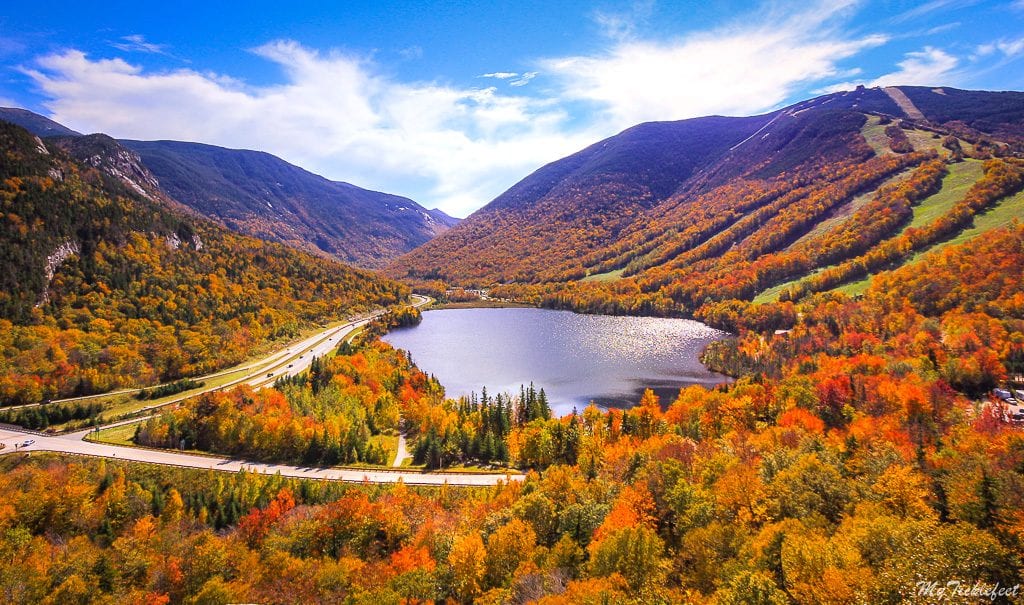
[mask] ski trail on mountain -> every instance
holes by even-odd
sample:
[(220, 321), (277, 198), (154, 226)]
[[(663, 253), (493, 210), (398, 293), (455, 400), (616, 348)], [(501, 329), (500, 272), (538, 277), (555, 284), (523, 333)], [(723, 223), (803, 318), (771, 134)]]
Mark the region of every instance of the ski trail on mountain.
[(923, 113), (918, 109), (904, 92), (897, 87), (884, 87), (883, 90), (905, 113), (909, 117), (913, 119), (927, 121)]

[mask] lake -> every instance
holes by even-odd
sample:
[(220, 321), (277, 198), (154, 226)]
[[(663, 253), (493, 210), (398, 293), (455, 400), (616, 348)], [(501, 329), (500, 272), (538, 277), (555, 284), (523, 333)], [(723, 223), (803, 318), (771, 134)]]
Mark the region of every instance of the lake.
[(585, 315), (570, 312), (528, 308), (427, 310), (419, 326), (396, 329), (383, 338), (393, 346), (409, 351), (419, 368), (438, 377), (450, 398), (469, 394), (486, 386), (491, 395), (501, 392), (518, 394), (520, 385), (533, 382), (537, 388), (544, 388), (555, 414), (566, 415), (575, 407), (581, 412), (591, 400), (603, 407), (628, 407), (638, 402), (645, 388), (651, 388), (662, 397), (663, 406), (672, 402), (680, 388), (696, 384), (710, 386), (731, 380), (726, 376), (707, 370), (698, 359), (705, 345), (728, 334), (692, 320), (640, 317)]

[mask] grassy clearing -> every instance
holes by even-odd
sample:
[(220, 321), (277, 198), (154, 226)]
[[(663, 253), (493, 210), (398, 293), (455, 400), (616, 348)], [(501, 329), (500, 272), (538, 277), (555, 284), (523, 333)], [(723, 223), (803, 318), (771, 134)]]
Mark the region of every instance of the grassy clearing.
[(925, 151), (932, 149), (938, 152), (942, 155), (948, 155), (949, 151), (942, 147), (943, 136), (931, 132), (919, 130), (904, 130), (907, 136), (915, 150), (916, 151)]
[(86, 435), (85, 440), (104, 444), (159, 451), (170, 451), (195, 455), (229, 459), (229, 456), (195, 449), (187, 449), (181, 450), (174, 448), (162, 448), (138, 445), (133, 440), (138, 422), (101, 429)]
[[(881, 125), (879, 116), (869, 115), (867, 120), (861, 130), (862, 135), (877, 155), (890, 155), (894, 153), (889, 146), (889, 138), (884, 132), (887, 125)], [(914, 129), (904, 131), (916, 151), (925, 151), (931, 149), (938, 151), (941, 155), (948, 155), (949, 151), (942, 147), (943, 135), (936, 137), (935, 133)], [(966, 149), (965, 141), (960, 143)]]
[(949, 173), (943, 178), (941, 191), (923, 200), (913, 208), (913, 218), (908, 227), (922, 227), (938, 218), (950, 210), (957, 201), (961, 200), (968, 191), (983, 175), (983, 162), (979, 160), (969, 159), (948, 166)]
[(585, 282), (589, 281), (604, 282), (616, 281), (622, 279), (622, 275), (625, 269), (618, 269), (612, 271), (589, 275), (581, 280)]
[(90, 433), (86, 436), (86, 440), (105, 444), (135, 447), (133, 440), (138, 423), (127, 424), (103, 429)]
[(787, 249), (800, 243), (822, 235), (844, 222), (855, 212), (874, 198), (880, 188), (907, 179), (910, 175), (913, 169), (906, 169), (887, 179), (870, 191), (860, 194), (833, 211), (829, 218), (819, 223), (809, 232), (790, 245)]
[[(919, 262), (925, 254), (941, 250), (948, 246), (961, 244), (988, 231), (1005, 226), (1016, 220), (1024, 219), (1024, 192), (1020, 192), (1002, 200), (986, 212), (976, 215), (972, 226), (962, 231), (954, 237), (920, 251), (898, 266)], [(863, 279), (843, 285), (833, 289), (851, 296), (863, 294), (870, 285), (873, 274)], [(955, 197), (954, 201), (959, 200), (973, 182), (968, 180), (959, 197)], [(977, 160), (970, 160), (979, 166), (979, 176), (981, 162)], [(917, 224), (926, 224), (930, 220), (924, 220)], [(942, 214), (940, 212), (931, 218), (936, 218)]]
[(948, 246), (960, 244), (988, 231), (1009, 225), (1015, 220), (1019, 221), (1024, 220), (1024, 190), (1012, 196), (1003, 199), (989, 210), (974, 217), (973, 226), (967, 228), (951, 239), (941, 242), (930, 248), (914, 256), (909, 262), (917, 261), (922, 254), (942, 249)]
[[(1013, 221), (1024, 219), (1024, 192), (1020, 192), (1002, 200), (986, 212), (976, 215), (972, 226), (962, 231), (954, 237), (920, 251), (905, 261), (901, 266), (919, 261), (926, 254), (941, 250), (948, 246), (961, 244), (988, 231), (1008, 225)], [(869, 276), (863, 279), (835, 288), (835, 290), (851, 296), (861, 294), (867, 289), (873, 276)], [(953, 197), (954, 202), (960, 199), (974, 181), (970, 180), (964, 181), (958, 175), (954, 181), (961, 189), (960, 195)], [(929, 211), (930, 217), (919, 221), (916, 211), (913, 226), (926, 224), (943, 213), (944, 211)], [(977, 166), (977, 174), (980, 179), (982, 162), (978, 160), (968, 160), (965, 164), (969, 162)], [(947, 178), (955, 177), (952, 172)], [(966, 173), (974, 169), (966, 169)]]
[(886, 125), (880, 124), (880, 118), (877, 116), (870, 115), (861, 130), (861, 134), (866, 140), (868, 144), (874, 151), (878, 155), (887, 155), (893, 153), (889, 146), (889, 138), (884, 132)]
[(833, 291), (841, 292), (851, 297), (863, 294), (868, 288), (870, 286), (873, 274), (865, 278), (857, 281), (848, 283), (833, 289)]
[[(944, 177), (940, 191), (922, 201), (913, 208), (913, 219), (904, 229), (910, 227), (921, 227), (930, 223), (950, 210), (967, 192), (974, 183), (983, 176), (983, 161), (968, 159), (962, 162), (949, 166), (949, 173)], [(1013, 201), (1023, 196), (1019, 194), (1000, 203), (988, 212), (975, 218), (975, 227), (964, 231), (957, 237), (939, 246), (965, 241), (978, 233), (1010, 222), (1014, 216), (1024, 217), (1021, 200)], [(796, 279), (774, 286), (763, 291), (754, 298), (753, 302), (759, 304), (777, 301), (782, 291), (804, 279), (821, 271), (819, 268)], [(871, 275), (861, 280), (843, 285), (833, 289), (851, 296), (862, 294), (870, 284)], [(818, 225), (812, 233), (822, 234), (830, 227), (824, 227), (831, 219)], [(915, 255), (909, 262), (916, 260), (920, 255)], [(874, 192), (859, 197), (873, 196)]]
[(755, 304), (761, 304), (773, 302), (777, 302), (782, 291), (796, 284), (802, 280), (823, 270), (819, 268), (809, 273), (797, 278), (772, 287), (765, 290), (758, 294), (752, 301)]
[[(204, 376), (190, 377), (198, 382), (205, 382), (207, 386), (220, 386), (239, 376), (244, 370), (265, 367), (269, 364), (257, 362), (290, 343), (299, 342), (325, 329), (346, 323), (348, 319), (335, 321), (321, 326), (311, 326), (301, 330), (297, 336), (291, 339), (287, 343), (279, 340), (266, 343), (253, 349), (245, 360), (234, 366)], [(111, 393), (104, 393), (72, 399), (79, 402), (86, 403), (99, 402), (103, 404), (110, 402), (131, 398), (142, 388), (150, 389), (162, 385), (157, 384), (135, 389), (121, 390)], [(53, 403), (60, 403), (68, 400), (57, 400)]]

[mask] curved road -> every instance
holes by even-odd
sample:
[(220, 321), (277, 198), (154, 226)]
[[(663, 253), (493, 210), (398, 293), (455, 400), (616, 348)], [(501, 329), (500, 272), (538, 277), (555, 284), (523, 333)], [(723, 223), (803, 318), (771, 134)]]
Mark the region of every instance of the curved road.
[[(248, 471), (269, 474), (279, 473), (287, 477), (355, 482), (392, 483), (401, 480), (406, 484), (435, 485), (489, 486), (502, 482), (521, 480), (523, 475), (512, 475), (460, 473), (424, 473), (413, 471), (395, 471), (379, 469), (321, 468), (254, 462), (210, 456), (196, 455), (168, 450), (158, 450), (109, 445), (82, 440), (85, 432), (54, 436), (43, 436), (24, 433), (3, 427), (0, 431), (0, 443), (4, 444), (3, 453), (44, 451), (118, 459), (147, 463), (229, 472)], [(30, 440), (34, 442), (25, 448), (19, 445)]]
[[(488, 486), (503, 482), (522, 480), (521, 474), (455, 473), (434, 473), (377, 469), (321, 468), (254, 462), (244, 460), (191, 454), (169, 450), (161, 450), (109, 445), (83, 440), (90, 430), (58, 435), (41, 435), (5, 426), (0, 428), (0, 454), (42, 451), (120, 459), (147, 463), (230, 472), (247, 471), (271, 474), (278, 473), (288, 477), (356, 482), (392, 483), (400, 480), (407, 484), (438, 485)], [(228, 384), (189, 394), (182, 399), (210, 391), (225, 388), (245, 382), (257, 388), (270, 385), (281, 375), (294, 375), (308, 368), (314, 356), (322, 356), (334, 349), (343, 337), (376, 317), (381, 312), (362, 318), (328, 329), (274, 354), (251, 366), (260, 369)], [(430, 298), (414, 295), (414, 306), (421, 307), (430, 302)], [(106, 426), (139, 422), (142, 418), (112, 423)], [(173, 400), (162, 405), (169, 405), (179, 400)], [(398, 456), (403, 454), (401, 446)]]

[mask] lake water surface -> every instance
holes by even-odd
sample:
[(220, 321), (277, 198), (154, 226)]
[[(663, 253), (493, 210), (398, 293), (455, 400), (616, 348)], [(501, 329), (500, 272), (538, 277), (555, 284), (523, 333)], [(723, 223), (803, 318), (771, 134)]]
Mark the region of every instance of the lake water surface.
[(709, 343), (727, 334), (695, 321), (663, 318), (583, 315), (570, 312), (527, 308), (499, 309), (462, 309), (426, 311), (419, 326), (394, 330), (383, 338), (393, 346), (410, 351), (419, 368), (438, 377), (449, 397), (465, 396), (486, 386), (491, 395), (499, 392), (518, 393), (520, 385), (533, 382), (538, 389), (543, 386), (556, 415), (566, 415), (575, 407), (581, 411), (591, 400), (603, 406), (628, 407), (636, 403), (645, 388), (653, 388), (662, 398), (662, 404), (671, 403), (681, 387), (697, 384), (711, 386), (730, 379), (707, 369), (698, 360), (700, 352)]

